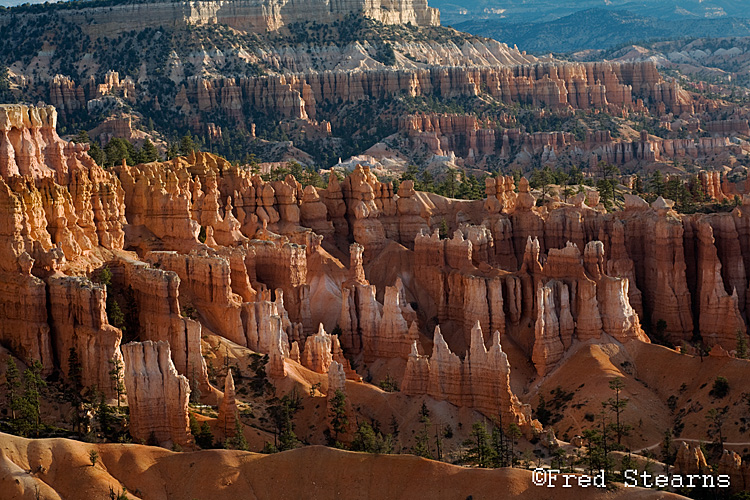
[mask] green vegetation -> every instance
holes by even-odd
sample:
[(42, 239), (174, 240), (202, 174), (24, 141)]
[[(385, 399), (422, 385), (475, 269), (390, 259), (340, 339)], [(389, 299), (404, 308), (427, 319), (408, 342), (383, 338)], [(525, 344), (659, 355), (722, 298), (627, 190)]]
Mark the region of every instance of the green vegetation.
[(396, 64), (396, 58), (395, 53), (393, 47), (390, 43), (384, 43), (377, 48), (377, 53), (372, 57), (376, 60), (387, 66), (392, 66)]
[(412, 453), (417, 456), (432, 459), (433, 457), (430, 448), (429, 442), (430, 436), (429, 434), (431, 423), (429, 416), (430, 414), (425, 402), (423, 402), (420, 411), (420, 424), (422, 425), (415, 436), (415, 443), (412, 449)]
[(274, 451), (286, 451), (297, 447), (301, 444), (295, 432), (294, 416), (303, 409), (302, 399), (299, 393), (294, 388), (290, 393), (285, 395), (272, 406), (269, 409), (269, 413), (274, 424), (274, 434), (275, 438)]
[(393, 452), (392, 434), (383, 434), (376, 423), (372, 425), (366, 422), (361, 422), (358, 427), (351, 445), (351, 450), (377, 454), (389, 454)]
[(747, 336), (741, 331), (737, 331), (737, 343), (735, 352), (735, 356), (739, 359), (748, 359), (748, 349)]
[(343, 447), (338, 440), (339, 434), (344, 433), (348, 427), (349, 421), (346, 410), (346, 396), (344, 392), (339, 389), (337, 389), (330, 401), (330, 406), (329, 415), (331, 427), (334, 433), (331, 439), (331, 445), (339, 448)]
[(535, 417), (545, 428), (562, 420), (564, 411), (567, 409), (569, 402), (574, 398), (574, 393), (564, 391), (560, 386), (549, 392), (551, 397), (549, 401), (546, 400), (543, 394), (539, 394), (539, 402), (535, 412)]
[(484, 180), (487, 176), (479, 178), (471, 174), (467, 175), (465, 171), (459, 171), (452, 169), (447, 172), (443, 181), (439, 182), (435, 181), (432, 173), (427, 170), (420, 171), (416, 166), (410, 165), (407, 170), (399, 179), (399, 183), (408, 180), (414, 181), (414, 190), (430, 192), (451, 198), (477, 200), (485, 198), (484, 189), (485, 189)]
[(92, 448), (89, 452), (89, 459), (91, 463), (92, 467), (94, 467), (99, 457), (98, 451)]
[(387, 392), (398, 392), (399, 388), (397, 380), (389, 374), (386, 374), (386, 377), (378, 384), (381, 389)]
[(209, 425), (206, 421), (199, 425), (194, 413), (191, 412), (189, 416), (189, 425), (191, 434), (193, 435), (196, 443), (200, 448), (205, 449), (217, 448), (218, 446), (214, 442), (214, 437)]
[(628, 436), (632, 427), (621, 422), (621, 417), (623, 412), (627, 406), (629, 400), (626, 398), (621, 398), (620, 393), (624, 388), (624, 384), (621, 378), (616, 378), (610, 382), (609, 386), (615, 393), (615, 397), (602, 402), (603, 408), (615, 415), (615, 422), (609, 425), (616, 436), (618, 448), (621, 445), (622, 437)]
[(711, 391), (708, 393), (712, 396), (718, 399), (724, 398), (728, 395), (730, 388), (728, 380), (722, 376), (718, 376), (714, 381)]

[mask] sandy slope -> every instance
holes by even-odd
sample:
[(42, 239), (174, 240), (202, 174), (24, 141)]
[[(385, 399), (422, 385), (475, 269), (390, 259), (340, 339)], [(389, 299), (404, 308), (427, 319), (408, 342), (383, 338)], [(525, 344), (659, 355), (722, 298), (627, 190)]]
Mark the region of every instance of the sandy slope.
[[(342, 451), (316, 446), (273, 455), (263, 455), (237, 451), (213, 450), (190, 453), (175, 453), (159, 448), (136, 445), (97, 445), (62, 439), (31, 440), (0, 434), (0, 499), (35, 498), (35, 486), (43, 499), (109, 499), (109, 489), (127, 487), (130, 498), (155, 499), (314, 499), (428, 498), (433, 499), (498, 498), (544, 499), (553, 497), (557, 499), (682, 498), (660, 492), (619, 488), (612, 492), (590, 489), (550, 489), (531, 485), (531, 472), (517, 469), (490, 470), (468, 469), (406, 455), (380, 456)], [(88, 455), (90, 449), (98, 449), (100, 457), (96, 466), (91, 467)]]

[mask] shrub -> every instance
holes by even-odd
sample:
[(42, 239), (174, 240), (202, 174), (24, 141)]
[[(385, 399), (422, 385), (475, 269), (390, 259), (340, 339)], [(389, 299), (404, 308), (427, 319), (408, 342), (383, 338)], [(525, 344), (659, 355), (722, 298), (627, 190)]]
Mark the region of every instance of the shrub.
[(727, 379), (722, 376), (718, 376), (715, 380), (712, 388), (709, 394), (714, 397), (719, 398), (723, 398), (728, 394), (730, 387)]

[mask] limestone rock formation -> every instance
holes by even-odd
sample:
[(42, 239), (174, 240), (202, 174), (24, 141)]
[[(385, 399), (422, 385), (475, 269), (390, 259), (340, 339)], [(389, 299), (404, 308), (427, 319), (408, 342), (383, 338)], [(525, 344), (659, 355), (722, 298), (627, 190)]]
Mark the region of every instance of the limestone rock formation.
[(199, 385), (202, 397), (209, 401), (215, 401), (216, 391), (209, 385), (207, 368), (201, 350), (201, 323), (182, 316), (179, 301), (179, 292), (180, 280), (176, 273), (150, 267), (143, 262), (123, 261), (118, 263), (122, 270), (124, 281), (133, 292), (133, 297), (137, 307), (140, 339), (157, 342), (164, 341), (169, 343), (173, 364), (179, 373), (185, 376), (194, 383)]
[(326, 333), (321, 323), (317, 334), (309, 337), (305, 340), (305, 345), (301, 360), (302, 365), (318, 373), (327, 373), (330, 366), (333, 361), (332, 352), (332, 336)]
[(557, 316), (553, 293), (555, 282), (551, 282), (544, 286), (539, 285), (537, 292), (537, 301), (538, 315), (535, 327), (535, 338), (532, 359), (540, 376), (544, 376), (562, 357), (564, 353), (564, 347), (560, 333), (560, 322)]
[(541, 432), (541, 425), (531, 418), (530, 406), (521, 404), (510, 388), (510, 366), (500, 344), (500, 335), (497, 331), (492, 337), (489, 350), (485, 347), (485, 343), (481, 328), (477, 321), (471, 333), (471, 345), (464, 360), (453, 354), (444, 339), (439, 327), (435, 329), (433, 341), (433, 351), (430, 357), (418, 355), (416, 341), (412, 346), (402, 384), (402, 392), (409, 395), (417, 395), (426, 394), (438, 400), (446, 400), (458, 406), (467, 406), (489, 415), (501, 414), (505, 423), (517, 423), (528, 437)]
[(68, 376), (70, 352), (74, 349), (80, 363), (81, 373), (81, 381), (84, 387), (95, 387), (110, 398), (115, 396), (110, 375), (113, 365), (121, 359), (119, 347), (123, 332), (108, 324), (106, 312), (106, 291), (103, 286), (94, 284), (84, 278), (61, 276), (49, 278), (49, 305), (52, 331), (54, 340), (53, 350), (64, 374)]
[(739, 300), (736, 289), (731, 295), (726, 292), (722, 277), (721, 269), (722, 265), (718, 258), (712, 226), (705, 222), (699, 222), (697, 230), (697, 254), (698, 266), (696, 283), (700, 309), (700, 329), (704, 334), (711, 345), (718, 344), (728, 351), (736, 347), (738, 333), (743, 336), (747, 330), (739, 308)]
[(363, 341), (365, 360), (371, 360), (378, 357), (383, 358), (389, 358), (400, 357), (406, 359), (409, 355), (413, 341), (418, 340), (417, 333), (410, 326), (406, 318), (416, 319), (416, 315), (409, 304), (405, 302), (402, 281), (398, 279), (396, 285), (392, 287), (386, 287), (382, 313), (377, 330), (370, 330), (374, 335), (363, 335)]
[(217, 419), (218, 421), (218, 427), (225, 439), (236, 436), (238, 412), (235, 396), (235, 387), (231, 368), (229, 369), (225, 378), (224, 390), (220, 405)]
[(708, 470), (708, 465), (700, 447), (690, 445), (683, 441), (678, 449), (674, 465), (677, 473), (684, 474), (700, 474)]
[(193, 439), (189, 427), (188, 403), (190, 391), (188, 379), (178, 374), (172, 362), (169, 344), (162, 341), (156, 342), (146, 341), (130, 343), (122, 346), (124, 362), (125, 384), (127, 392), (130, 415), (130, 432), (135, 441), (154, 442), (168, 448), (175, 445), (185, 448), (193, 445)]

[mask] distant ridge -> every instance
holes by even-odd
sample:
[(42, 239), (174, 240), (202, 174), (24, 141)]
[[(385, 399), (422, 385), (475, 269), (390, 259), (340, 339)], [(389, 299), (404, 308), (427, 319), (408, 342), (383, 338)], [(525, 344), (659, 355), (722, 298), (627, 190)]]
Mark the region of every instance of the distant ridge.
[(453, 25), (455, 29), (481, 36), (490, 37), (510, 44), (533, 53), (563, 53), (589, 49), (605, 49), (626, 43), (640, 41), (674, 39), (688, 37), (750, 36), (750, 19), (724, 18), (709, 19), (703, 18), (691, 18), (676, 22), (641, 15), (628, 11), (595, 8), (578, 12), (550, 22), (542, 23), (512, 23), (497, 19), (478, 20), (461, 22)]

